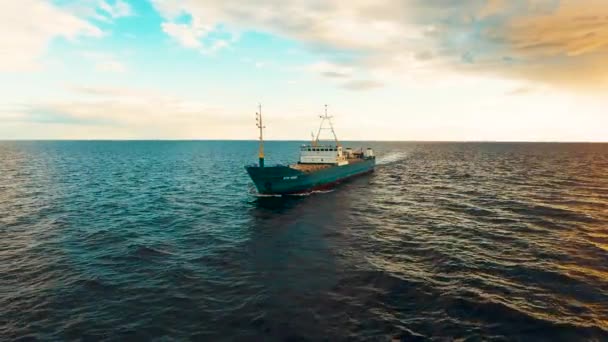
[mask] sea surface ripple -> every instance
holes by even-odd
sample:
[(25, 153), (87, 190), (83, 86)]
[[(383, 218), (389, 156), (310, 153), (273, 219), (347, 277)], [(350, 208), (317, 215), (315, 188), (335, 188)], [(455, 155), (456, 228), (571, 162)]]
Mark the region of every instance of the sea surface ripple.
[[(167, 339), (214, 340), (563, 340), (608, 340), (608, 144), (454, 143), (363, 143), (376, 149), (379, 163), (374, 173), (339, 185), (334, 191), (297, 197), (257, 197), (242, 166), (255, 162), (256, 142), (235, 141), (71, 141), (41, 142), (0, 142), (0, 339), (81, 340)], [(285, 163), (295, 159), (299, 142), (268, 142), (269, 163)]]

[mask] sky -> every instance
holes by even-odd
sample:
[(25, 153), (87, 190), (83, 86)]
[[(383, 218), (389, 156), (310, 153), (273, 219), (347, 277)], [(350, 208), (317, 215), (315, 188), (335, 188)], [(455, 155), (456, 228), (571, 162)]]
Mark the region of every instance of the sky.
[(327, 104), (340, 140), (505, 141), (608, 141), (608, 0), (343, 0), (305, 1), (277, 0), (256, 1), (242, 0), (21, 0), (4, 2), (0, 14), (0, 139), (256, 139), (255, 112), (261, 102), (268, 139), (293, 140), (308, 139)]

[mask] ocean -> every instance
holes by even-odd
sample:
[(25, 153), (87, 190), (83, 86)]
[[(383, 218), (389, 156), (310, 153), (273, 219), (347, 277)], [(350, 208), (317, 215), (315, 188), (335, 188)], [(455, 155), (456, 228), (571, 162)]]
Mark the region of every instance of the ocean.
[[(608, 340), (608, 144), (359, 142), (352, 145), (375, 148), (378, 164), (374, 173), (351, 180), (330, 191), (287, 197), (258, 197), (243, 167), (257, 160), (255, 141), (0, 141), (0, 340), (250, 340), (279, 341), (402, 340), (518, 340), (539, 341)], [(267, 142), (267, 164), (296, 161), (299, 142)]]

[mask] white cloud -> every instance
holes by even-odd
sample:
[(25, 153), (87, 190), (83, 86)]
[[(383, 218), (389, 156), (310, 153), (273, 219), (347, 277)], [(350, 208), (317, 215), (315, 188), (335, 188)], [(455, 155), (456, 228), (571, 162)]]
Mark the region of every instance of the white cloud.
[(111, 18), (117, 18), (131, 16), (133, 13), (131, 8), (129, 4), (121, 0), (117, 0), (112, 4), (111, 4), (104, 0), (99, 1), (99, 8), (103, 11), (107, 13)]
[(151, 90), (113, 87), (88, 87), (76, 86), (68, 89), (72, 96), (65, 100), (44, 100), (0, 106), (0, 131), (12, 136), (10, 131), (11, 127), (21, 130), (21, 138), (27, 138), (31, 134), (38, 137), (49, 138), (112, 138), (207, 137), (226, 130), (243, 128), (242, 134), (251, 128), (250, 116), (232, 115), (223, 109), (200, 102), (169, 95), (165, 93)]
[[(68, 96), (36, 99), (0, 105), (0, 139), (175, 139), (256, 139), (254, 112), (257, 104), (253, 102), (250, 108), (242, 103), (229, 103), (225, 101), (209, 102), (180, 94), (173, 94), (159, 89), (120, 87), (112, 85), (76, 86), (64, 88)], [(290, 106), (290, 116), (285, 116), (284, 111), (276, 106), (272, 109), (266, 109), (266, 117), (269, 121), (269, 137), (293, 138), (293, 127), (309, 126), (315, 128), (315, 115), (308, 111)]]
[(123, 62), (119, 61), (118, 57), (112, 53), (102, 52), (96, 52), (87, 51), (80, 53), (84, 58), (93, 62), (95, 70), (102, 72), (119, 73), (123, 73), (128, 71), (127, 66)]
[[(326, 61), (321, 61), (304, 68), (326, 78), (334, 81), (344, 89), (359, 91), (369, 90), (383, 86), (383, 82), (366, 77), (361, 77), (362, 72), (358, 72), (355, 67)], [(376, 78), (380, 79), (384, 77), (381, 76)]]
[(126, 67), (123, 63), (116, 61), (109, 60), (111, 61), (106, 61), (96, 64), (95, 68), (99, 71), (117, 73), (123, 73), (127, 71)]
[[(167, 23), (176, 23), (187, 14), (198, 25), (226, 30), (236, 33), (252, 30), (270, 33), (305, 43), (313, 50), (330, 57), (335, 51), (341, 55), (350, 54), (348, 58), (333, 61), (353, 68), (357, 78), (367, 78), (367, 74), (410, 77), (411, 72), (434, 70), (439, 66), (464, 72), (475, 72), (547, 82), (573, 83), (593, 78), (596, 85), (606, 85), (608, 74), (604, 61), (608, 55), (608, 36), (605, 21), (608, 11), (605, 0), (534, 0), (506, 1), (502, 0), (472, 1), (392, 0), (314, 1), (275, 0), (257, 1), (182, 0), (152, 0), (156, 7)], [(211, 39), (216, 29), (195, 32), (196, 41)], [(331, 72), (326, 75), (333, 78), (339, 75)], [(188, 39), (190, 47), (199, 47)], [(441, 72), (434, 72), (440, 79)]]
[[(379, 6), (377, 1), (367, 0), (357, 0), (346, 2), (337, 0), (321, 1), (285, 1), (273, 0), (260, 2), (238, 1), (161, 0), (152, 1), (161, 14), (169, 21), (175, 20), (185, 13), (191, 15), (193, 19), (212, 27), (221, 24), (234, 31), (241, 31), (249, 29), (259, 29), (313, 43), (333, 47), (351, 49), (386, 48), (388, 45), (398, 43), (406, 39), (417, 39), (421, 37), (421, 30), (398, 17), (407, 7), (403, 1), (386, 1)], [(392, 17), (384, 17), (388, 13), (394, 13)], [(389, 9), (393, 12), (382, 12)]]
[[(338, 0), (304, 2), (271, 0), (259, 2), (241, 1), (234, 2), (191, 0), (154, 0), (154, 4), (166, 21), (162, 27), (166, 31), (166, 25), (176, 29), (169, 34), (188, 48), (200, 48), (202, 40), (211, 39), (219, 27), (235, 36), (247, 30), (262, 31), (303, 42), (322, 56), (322, 61), (300, 69), (324, 76), (345, 89), (364, 90), (378, 87), (388, 79), (400, 77), (401, 82), (406, 81), (421, 69), (433, 67), (435, 73), (440, 62), (432, 60), (432, 45), (428, 38), (430, 30), (428, 25), (419, 25), (407, 20), (417, 5), (412, 1), (391, 0), (387, 1), (357, 0), (346, 2)], [(187, 15), (194, 24), (177, 24)], [(336, 58), (336, 53), (347, 58)], [(202, 30), (196, 27), (208, 28)]]
[(0, 13), (0, 72), (30, 71), (40, 67), (40, 58), (44, 53), (48, 45), (54, 38), (59, 37), (74, 41), (80, 37), (101, 37), (104, 33), (97, 27), (43, 0), (21, 0), (17, 1), (8, 1), (3, 4)]
[(202, 46), (200, 39), (205, 36), (208, 31), (202, 27), (198, 27), (188, 24), (181, 24), (166, 22), (162, 24), (162, 30), (168, 35), (175, 39), (179, 43), (183, 46), (189, 48), (201, 48)]
[(63, 0), (61, 3), (61, 8), (80, 18), (86, 18), (95, 21), (107, 23), (111, 23), (116, 19), (135, 15), (135, 14), (130, 4), (123, 0)]
[[(195, 17), (190, 23), (168, 21), (161, 24), (161, 30), (184, 47), (198, 50), (202, 53), (207, 54), (213, 53), (229, 46), (230, 40), (223, 38), (208, 39), (209, 35), (220, 32), (217, 26), (204, 24)], [(233, 40), (234, 36), (230, 39)]]
[(362, 91), (360, 90), (368, 90), (376, 88), (382, 87), (382, 83), (376, 81), (370, 80), (354, 80), (346, 82), (342, 85), (345, 89)]
[(308, 66), (309, 70), (324, 76), (332, 78), (344, 78), (351, 77), (354, 71), (352, 67), (342, 65), (326, 61), (321, 61)]

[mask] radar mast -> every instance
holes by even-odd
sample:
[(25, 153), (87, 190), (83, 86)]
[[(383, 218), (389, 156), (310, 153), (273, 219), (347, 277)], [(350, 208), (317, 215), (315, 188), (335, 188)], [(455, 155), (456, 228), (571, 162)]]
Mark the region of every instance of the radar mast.
[[(325, 114), (320, 116), (321, 120), (320, 126), (317, 133), (316, 138), (315, 137), (316, 144), (318, 144), (321, 131), (324, 130), (330, 130), (332, 133), (337, 146), (341, 146), (339, 142), (336, 134), (331, 120), (334, 116), (329, 116), (327, 110), (328, 105), (325, 105)], [(326, 120), (329, 125), (329, 127), (324, 127), (324, 123), (326, 122)]]

